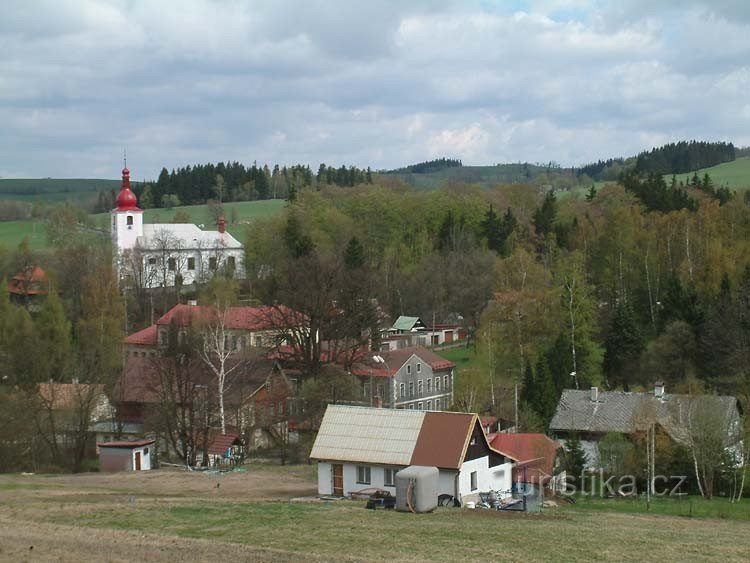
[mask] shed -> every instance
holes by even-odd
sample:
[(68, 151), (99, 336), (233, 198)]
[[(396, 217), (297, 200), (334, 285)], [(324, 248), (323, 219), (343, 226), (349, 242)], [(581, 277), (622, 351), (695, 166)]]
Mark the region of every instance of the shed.
[(154, 456), (154, 449), (155, 440), (151, 439), (143, 439), (145, 440), (122, 441), (115, 441), (105, 442), (97, 444), (99, 451), (100, 468), (102, 472), (136, 471), (149, 470), (152, 468), (152, 460)]

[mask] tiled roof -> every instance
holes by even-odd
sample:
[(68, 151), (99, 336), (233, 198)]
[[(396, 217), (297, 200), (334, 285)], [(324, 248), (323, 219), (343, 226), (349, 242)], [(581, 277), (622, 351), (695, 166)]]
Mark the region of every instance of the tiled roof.
[[(257, 331), (288, 328), (296, 326), (302, 326), (306, 323), (303, 315), (283, 306), (261, 306), (257, 307), (231, 307), (227, 309), (224, 321), (226, 329)], [(196, 321), (211, 322), (218, 319), (218, 313), (213, 307), (197, 305), (178, 304), (156, 321), (158, 325), (167, 325), (173, 322), (181, 326), (187, 326)]]
[(157, 325), (154, 324), (130, 335), (125, 338), (123, 342), (129, 345), (136, 345), (155, 346), (157, 343)]
[[(653, 420), (659, 423), (678, 442), (685, 442), (687, 419), (695, 401), (699, 396), (675, 394), (664, 394), (661, 400), (652, 393), (642, 393), (618, 391), (600, 391), (596, 402), (591, 400), (591, 390), (564, 390), (559, 401), (556, 412), (550, 424), (550, 430), (603, 433), (613, 432), (627, 434), (643, 430)], [(729, 396), (711, 396), (711, 400), (716, 401), (716, 407), (725, 413), (728, 423), (737, 417), (736, 398)]]
[(410, 331), (420, 321), (419, 317), (400, 316), (394, 323), (391, 329), (396, 330)]
[(529, 468), (526, 473), (527, 482), (536, 482), (541, 478), (552, 475), (556, 454), (561, 445), (543, 434), (537, 433), (498, 433), (488, 437), (491, 444), (495, 449), (502, 451), (517, 459), (521, 465), (525, 465)]
[(156, 443), (154, 439), (143, 439), (142, 440), (122, 441), (113, 441), (96, 444), (100, 447), (111, 448), (134, 448), (146, 446)]
[(208, 449), (208, 453), (212, 455), (222, 455), (231, 447), (236, 443), (240, 445), (239, 437), (235, 434), (219, 434), (213, 440)]
[(240, 249), (244, 246), (228, 232), (202, 230), (195, 224), (143, 224), (143, 236), (138, 237), (137, 243), (144, 248), (159, 248), (164, 245), (171, 245), (185, 250), (196, 249), (210, 250), (215, 248), (226, 249)]
[(8, 284), (8, 291), (13, 294), (20, 295), (29, 295), (46, 294), (48, 291), (48, 279), (43, 269), (37, 266), (29, 266), (11, 278)]
[[(434, 371), (447, 370), (455, 367), (454, 363), (423, 347), (406, 347), (390, 351), (375, 352), (364, 357), (353, 366), (351, 371), (356, 375), (364, 376), (369, 375), (384, 377), (393, 377), (403, 365), (407, 363), (412, 356), (416, 356), (422, 361), (429, 365)], [(378, 363), (372, 358), (377, 355), (381, 356), (385, 361), (385, 363)]]
[[(386, 409), (338, 405), (328, 405), (310, 455), (311, 459), (399, 465), (426, 465), (452, 469), (460, 469), (473, 431), (479, 422), (475, 414), (444, 412), (428, 412), (416, 410)], [(481, 439), (485, 440), (484, 433), (478, 430)]]

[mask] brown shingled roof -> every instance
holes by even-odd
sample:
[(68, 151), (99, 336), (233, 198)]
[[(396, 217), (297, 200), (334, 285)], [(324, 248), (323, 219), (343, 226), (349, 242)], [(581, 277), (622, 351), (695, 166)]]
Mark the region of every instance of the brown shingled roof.
[[(226, 310), (225, 325), (226, 329), (234, 329), (255, 331), (287, 328), (291, 325), (300, 326), (306, 324), (303, 315), (283, 306), (260, 306), (258, 307), (231, 307)], [(194, 322), (209, 322), (218, 318), (216, 309), (212, 307), (197, 305), (178, 304), (156, 321), (156, 325), (167, 325), (173, 323), (183, 326), (187, 326)]]
[[(455, 368), (455, 363), (448, 360), (426, 348), (422, 347), (406, 347), (391, 351), (374, 352), (370, 355), (365, 356), (353, 366), (351, 371), (356, 375), (370, 375), (384, 377), (393, 377), (397, 372), (411, 357), (415, 355), (430, 366), (435, 371)], [(385, 364), (376, 363), (371, 357), (375, 355), (379, 355), (384, 358)]]
[(450, 469), (460, 469), (468, 442), (477, 419), (475, 414), (448, 412), (426, 412), (411, 459), (411, 465), (433, 466)]

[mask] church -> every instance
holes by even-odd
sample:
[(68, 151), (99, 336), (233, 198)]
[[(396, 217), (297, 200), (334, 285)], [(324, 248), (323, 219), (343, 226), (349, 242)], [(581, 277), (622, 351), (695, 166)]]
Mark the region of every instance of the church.
[(227, 232), (224, 217), (219, 217), (218, 231), (203, 230), (194, 224), (143, 224), (143, 211), (137, 206), (137, 198), (130, 186), (130, 173), (126, 165), (122, 171), (122, 186), (116, 200), (116, 206), (111, 212), (111, 231), (113, 247), (117, 252), (116, 263), (120, 280), (146, 289), (179, 285), (184, 286), (207, 281), (218, 271), (231, 271), (236, 278), (244, 278), (243, 258), (244, 254), (243, 245)]

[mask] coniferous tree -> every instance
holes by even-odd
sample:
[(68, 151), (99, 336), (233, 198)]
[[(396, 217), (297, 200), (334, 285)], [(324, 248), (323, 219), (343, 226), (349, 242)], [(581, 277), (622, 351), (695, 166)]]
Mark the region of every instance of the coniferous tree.
[(636, 370), (637, 363), (644, 346), (643, 337), (632, 308), (628, 301), (622, 301), (617, 305), (609, 334), (605, 341), (605, 348), (603, 369), (611, 385), (622, 384), (626, 390), (633, 381)]
[(34, 322), (37, 347), (34, 359), (36, 367), (36, 381), (42, 381), (52, 380), (59, 382), (65, 381), (71, 362), (71, 326), (65, 315), (62, 302), (55, 291), (50, 291), (44, 299), (39, 315)]
[(536, 370), (535, 384), (537, 388), (535, 409), (547, 426), (554, 415), (557, 405), (557, 395), (555, 386), (547, 359), (542, 353), (538, 358)]
[(350, 270), (361, 268), (365, 263), (364, 247), (356, 237), (352, 237), (349, 241), (345, 250), (344, 259), (345, 266)]
[(553, 191), (551, 190), (546, 194), (541, 206), (535, 211), (533, 219), (536, 233), (541, 236), (545, 236), (549, 233), (553, 232), (557, 209), (556, 197)]

